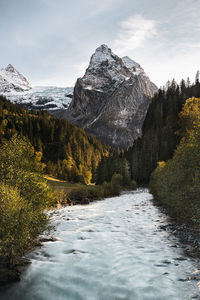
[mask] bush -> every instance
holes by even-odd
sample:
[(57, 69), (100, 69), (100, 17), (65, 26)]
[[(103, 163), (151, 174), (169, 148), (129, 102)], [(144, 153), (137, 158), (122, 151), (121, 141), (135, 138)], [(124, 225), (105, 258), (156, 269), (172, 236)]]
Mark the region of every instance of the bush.
[(111, 193), (114, 197), (114, 195), (119, 195), (119, 194), (122, 189), (123, 183), (123, 179), (121, 175), (120, 174), (116, 174), (116, 173), (112, 176), (111, 183)]
[(21, 196), (17, 188), (13, 188), (1, 183), (0, 186), (0, 225), (1, 223), (0, 230), (0, 254), (9, 258), (9, 261), (12, 261), (15, 256), (19, 256), (23, 254), (23, 250), (29, 238), (29, 232), (27, 215), (29, 218), (29, 212), (30, 208)]
[(16, 188), (8, 186), (5, 184), (1, 183), (0, 188), (0, 250), (0, 256), (7, 257), (10, 265), (14, 264), (18, 261), (19, 257), (23, 255), (26, 248), (30, 245), (32, 240), (41, 230), (45, 228), (46, 222), (46, 216), (39, 210), (35, 209), (32, 203), (25, 200), (20, 194), (19, 190)]
[(102, 186), (101, 185), (102, 193), (103, 197), (110, 197), (119, 195), (119, 194), (122, 189), (123, 183), (123, 179), (121, 175), (119, 174), (114, 174), (112, 177), (112, 178), (111, 182), (104, 182)]
[(100, 199), (102, 196), (101, 188), (100, 188), (96, 186), (95, 187), (91, 187), (87, 189), (88, 193), (88, 194), (87, 196), (90, 201), (92, 201)]
[(104, 182), (102, 186), (102, 191), (103, 197), (108, 197), (112, 196), (113, 189), (112, 188), (111, 183), (105, 182)]
[(88, 196), (88, 192), (86, 187), (81, 188), (75, 189), (70, 192), (68, 198), (69, 196), (69, 202), (72, 204), (87, 204), (89, 203)]
[[(66, 190), (62, 189), (60, 190), (54, 190), (53, 193), (55, 198), (55, 202), (57, 206), (58, 204), (64, 206), (71, 204), (69, 203), (68, 194), (64, 191)], [(51, 205), (54, 206), (56, 205)]]
[[(121, 175), (115, 173), (112, 177), (112, 178), (111, 182), (105, 182), (101, 185), (97, 186), (84, 186), (81, 188), (75, 189), (70, 192), (68, 196), (68, 203), (71, 204), (87, 204), (92, 201), (108, 197), (116, 196), (119, 195), (119, 194), (122, 189), (123, 183), (123, 179)], [(133, 188), (132, 189), (136, 187), (136, 184), (133, 180), (131, 188)]]
[(135, 180), (131, 180), (130, 184), (127, 186), (132, 190), (138, 189), (137, 188), (137, 184)]
[(48, 223), (47, 217), (44, 213), (44, 209), (50, 205), (55, 205), (55, 198), (47, 183), (40, 174), (42, 167), (40, 160), (41, 156), (36, 153), (28, 140), (24, 138), (13, 136), (10, 141), (5, 141), (0, 148), (0, 179), (1, 177), (0, 189), (0, 255), (6, 255), (11, 263), (15, 262), (33, 242), (36, 237), (45, 229)]

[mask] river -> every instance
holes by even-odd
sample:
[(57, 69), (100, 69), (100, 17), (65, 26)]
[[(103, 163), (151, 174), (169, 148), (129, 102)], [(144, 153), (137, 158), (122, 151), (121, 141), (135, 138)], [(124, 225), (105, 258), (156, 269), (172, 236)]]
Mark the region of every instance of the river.
[(198, 280), (188, 280), (195, 274), (199, 274), (199, 268), (198, 261), (193, 258), (186, 257), (183, 250), (184, 246), (180, 244), (175, 236), (164, 230), (160, 226), (168, 222), (168, 217), (152, 204), (152, 198), (147, 189), (138, 189), (137, 191), (125, 193), (120, 196), (94, 202), (89, 205), (68, 207), (55, 211), (52, 216), (52, 222), (55, 227), (54, 235), (58, 239), (54, 242), (46, 242), (29, 255), (32, 263), (24, 272), (21, 281), (13, 285), (0, 295), (0, 300), (119, 300), (177, 300), (200, 299), (199, 284)]

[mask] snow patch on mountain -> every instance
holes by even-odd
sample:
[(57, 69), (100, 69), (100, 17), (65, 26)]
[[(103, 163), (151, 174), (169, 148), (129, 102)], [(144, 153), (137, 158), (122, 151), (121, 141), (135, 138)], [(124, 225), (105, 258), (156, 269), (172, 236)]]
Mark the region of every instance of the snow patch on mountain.
[(137, 75), (142, 75), (147, 77), (146, 73), (145, 73), (143, 68), (140, 66), (141, 65), (131, 59), (127, 56), (123, 56), (125, 57), (122, 57), (122, 60), (125, 65), (133, 74), (139, 76)]
[(29, 109), (34, 108), (32, 109), (43, 110), (41, 109), (49, 110), (66, 109), (69, 105), (72, 99), (73, 93), (73, 87), (66, 87), (68, 88), (50, 86), (46, 87), (41, 86), (37, 87), (33, 87), (30, 91), (17, 92), (15, 91), (4, 93), (4, 96), (8, 99), (14, 103), (22, 105)]

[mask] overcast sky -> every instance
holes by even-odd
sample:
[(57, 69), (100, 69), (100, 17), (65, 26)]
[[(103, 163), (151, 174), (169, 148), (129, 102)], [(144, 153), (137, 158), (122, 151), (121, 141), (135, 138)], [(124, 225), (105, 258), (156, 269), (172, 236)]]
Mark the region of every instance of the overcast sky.
[(172, 80), (174, 78), (178, 81), (189, 76), (193, 82), (196, 71), (200, 68), (200, 0), (67, 0), (0, 0), (0, 68), (12, 63), (29, 81), (33, 85), (44, 85), (73, 86), (77, 78), (83, 75), (92, 54), (99, 45), (106, 44), (118, 55), (122, 57), (126, 55), (141, 64), (147, 74), (153, 82), (159, 86), (164, 85), (168, 79)]

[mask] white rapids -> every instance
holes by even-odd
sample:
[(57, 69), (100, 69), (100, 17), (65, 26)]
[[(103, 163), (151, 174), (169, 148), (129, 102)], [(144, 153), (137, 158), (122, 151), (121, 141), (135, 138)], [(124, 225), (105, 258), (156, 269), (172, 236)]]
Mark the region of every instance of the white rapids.
[(147, 189), (138, 189), (137, 191), (125, 193), (120, 196), (94, 202), (89, 205), (63, 208), (54, 212), (52, 218), (52, 222), (55, 227), (54, 236), (58, 239), (54, 242), (45, 242), (42, 247), (38, 248), (30, 254), (32, 263), (25, 271), (20, 282), (13, 285), (0, 295), (1, 300), (76, 300), (177, 300), (200, 299), (197, 280), (189, 280), (193, 273), (198, 272), (197, 260), (184, 256), (183, 247), (174, 235), (161, 229), (161, 225), (167, 224), (168, 218), (153, 205), (152, 198)]

